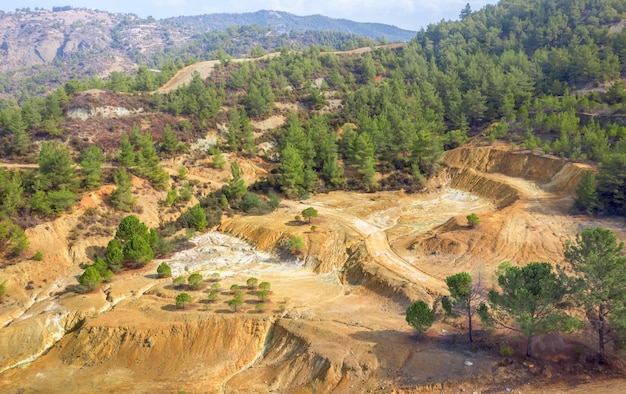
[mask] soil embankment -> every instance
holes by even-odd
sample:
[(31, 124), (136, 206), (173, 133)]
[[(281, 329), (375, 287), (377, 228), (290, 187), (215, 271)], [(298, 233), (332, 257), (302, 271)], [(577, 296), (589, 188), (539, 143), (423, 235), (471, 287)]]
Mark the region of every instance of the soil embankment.
[[(154, 277), (157, 261), (139, 272), (121, 274), (104, 292), (53, 294), (50, 288), (39, 295), (23, 293), (23, 300), (2, 305), (4, 317), (13, 307), (9, 325), (0, 331), (0, 347), (7, 349), (0, 360), (4, 368), (28, 362), (1, 375), (6, 392), (32, 391), (63, 392), (70, 386), (74, 392), (217, 392), (232, 393), (265, 392), (371, 392), (397, 389), (462, 391), (503, 390), (513, 380), (534, 379), (533, 371), (519, 364), (501, 364), (497, 351), (477, 350), (464, 341), (465, 331), (461, 324), (438, 323), (418, 342), (403, 318), (407, 303), (420, 299), (432, 302), (445, 291), (444, 277), (462, 270), (484, 272), (487, 279), (497, 265), (506, 259), (521, 265), (531, 261), (561, 262), (563, 241), (572, 237), (580, 226), (599, 225), (614, 229), (624, 238), (616, 221), (570, 216), (567, 211), (575, 185), (589, 168), (554, 158), (485, 147), (469, 147), (446, 152), (443, 160), (449, 173), (429, 193), (410, 195), (400, 192), (366, 194), (338, 192), (315, 196), (303, 202), (284, 201), (276, 212), (265, 216), (242, 216), (224, 220), (220, 232), (199, 235), (194, 248), (169, 258), (175, 275), (220, 272), (221, 289), (218, 301), (208, 302), (209, 278), (201, 289), (190, 291), (194, 302), (183, 311), (174, 307), (174, 298), (183, 289), (174, 287), (168, 279), (159, 280)], [(67, 253), (70, 228), (82, 220), (78, 209), (75, 216), (69, 215), (46, 227), (36, 228), (47, 256), (56, 250), (64, 271), (50, 271), (49, 283), (74, 283), (68, 272), (75, 273), (91, 239), (80, 240)], [(245, 289), (242, 308), (234, 312), (228, 304), (234, 293), (228, 290), (232, 284), (243, 284), (251, 275), (272, 283), (271, 299), (259, 308), (255, 290)], [(49, 261), (8, 267), (21, 284), (48, 269)], [(293, 235), (301, 236), (307, 248), (298, 258), (286, 258), (285, 245)], [(320, 213), (310, 224), (294, 219), (309, 205)], [(478, 227), (468, 227), (464, 216), (475, 211), (481, 219)], [(144, 220), (154, 219), (153, 207), (145, 206)], [(476, 334), (481, 344), (489, 344), (489, 337)], [(249, 241), (253, 246), (231, 238), (224, 233)], [(539, 348), (538, 357), (552, 357)], [(39, 337), (52, 340), (37, 342)]]

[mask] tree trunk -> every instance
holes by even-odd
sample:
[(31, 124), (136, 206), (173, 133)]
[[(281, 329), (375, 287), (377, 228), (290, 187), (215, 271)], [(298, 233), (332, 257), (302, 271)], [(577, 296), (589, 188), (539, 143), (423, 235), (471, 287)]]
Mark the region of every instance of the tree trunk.
[(468, 328), (469, 340), (471, 344), (473, 341), (473, 335), (472, 330), (473, 332), (472, 321), (472, 316), (471, 309), (468, 305), (468, 314), (469, 330)]
[(599, 348), (599, 364), (606, 364), (605, 355), (605, 343), (604, 338), (605, 330), (604, 307), (602, 303), (599, 308), (598, 315), (598, 326)]
[(530, 358), (532, 358), (531, 345), (532, 336), (528, 336), (527, 344), (526, 349), (526, 356)]

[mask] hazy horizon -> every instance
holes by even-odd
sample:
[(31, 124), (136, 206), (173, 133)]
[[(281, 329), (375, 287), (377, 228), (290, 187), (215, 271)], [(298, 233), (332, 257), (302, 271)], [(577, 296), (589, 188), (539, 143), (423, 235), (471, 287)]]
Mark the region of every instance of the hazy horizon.
[(222, 2), (194, 0), (140, 0), (134, 1), (110, 0), (105, 3), (99, 0), (86, 0), (82, 1), (64, 0), (6, 0), (0, 6), (0, 10), (11, 11), (28, 7), (34, 10), (35, 7), (51, 10), (55, 6), (65, 6), (94, 8), (103, 11), (118, 13), (132, 13), (144, 18), (150, 16), (161, 19), (178, 16), (186, 16), (217, 13), (234, 13), (253, 12), (261, 10), (272, 10), (283, 11), (302, 16), (318, 14), (333, 18), (347, 19), (359, 22), (380, 23), (397, 26), (404, 29), (416, 31), (432, 23), (436, 23), (443, 19), (458, 19), (461, 9), (469, 2), (473, 10), (478, 10), (487, 4), (496, 4), (497, 0), (480, 0), (476, 1), (458, 0), (389, 0), (385, 1), (367, 0), (319, 0), (313, 3), (302, 0), (239, 0), (235, 2)]

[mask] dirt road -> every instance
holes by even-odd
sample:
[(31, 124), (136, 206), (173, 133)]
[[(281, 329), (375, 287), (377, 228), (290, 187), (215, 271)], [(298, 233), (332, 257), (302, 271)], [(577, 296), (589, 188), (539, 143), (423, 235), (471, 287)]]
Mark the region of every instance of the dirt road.
[[(203, 80), (209, 77), (214, 68), (222, 61), (218, 60), (210, 60), (212, 61), (207, 61), (196, 63), (179, 70), (173, 78), (157, 90), (159, 93), (164, 94), (176, 89), (192, 80), (194, 73), (198, 73)], [(275, 57), (280, 56), (280, 52), (272, 52), (261, 57), (255, 58), (241, 58), (231, 59), (230, 62), (237, 63), (241, 63), (249, 61), (255, 61), (274, 58)], [(348, 51), (322, 52), (322, 54), (329, 53), (333, 53), (339, 55), (362, 54), (373, 50), (370, 46)], [(384, 48), (395, 49), (407, 45), (407, 43), (395, 43), (375, 47), (375, 49)]]

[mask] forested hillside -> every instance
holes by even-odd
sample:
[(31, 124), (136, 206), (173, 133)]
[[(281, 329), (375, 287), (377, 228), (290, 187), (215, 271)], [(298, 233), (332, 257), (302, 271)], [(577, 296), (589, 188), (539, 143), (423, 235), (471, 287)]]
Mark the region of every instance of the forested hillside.
[(281, 12), (284, 21), (290, 20), (289, 25), (274, 26), (266, 21), (273, 18), (273, 12), (262, 12), (238, 18), (230, 14), (227, 24), (211, 23), (216, 19), (210, 15), (199, 17), (184, 17), (168, 20), (159, 20), (149, 17), (144, 19), (132, 14), (117, 14), (85, 8), (54, 7), (53, 11), (37, 8), (24, 8), (9, 12), (0, 11), (0, 97), (23, 100), (34, 94), (39, 95), (51, 92), (55, 88), (71, 79), (106, 78), (111, 71), (131, 73), (140, 65), (163, 69), (176, 64), (180, 66), (199, 60), (216, 59), (218, 47), (233, 57), (249, 57), (252, 48), (257, 47), (272, 50), (279, 48), (298, 50), (310, 45), (323, 45), (329, 49), (352, 49), (358, 46), (369, 45), (378, 39), (395, 40), (399, 33), (407, 42), (415, 33), (380, 24), (365, 24), (322, 17), (301, 17)]
[[(597, 179), (588, 179), (584, 190), (580, 190), (577, 207), (590, 213), (626, 215), (626, 121), (626, 95), (623, 79), (626, 75), (626, 3), (618, 0), (505, 0), (476, 12), (466, 9), (460, 22), (442, 22), (419, 32), (409, 45), (395, 49), (383, 48), (362, 54), (323, 53), (317, 45), (300, 52), (283, 49), (279, 57), (251, 62), (233, 62), (225, 55), (227, 48), (217, 47), (224, 60), (206, 81), (197, 76), (187, 85), (163, 96), (154, 90), (176, 71), (176, 66), (159, 73), (142, 66), (135, 75), (113, 72), (107, 80), (72, 81), (50, 96), (25, 100), (19, 107), (13, 102), (3, 102), (0, 114), (0, 151), (4, 160), (38, 162), (37, 171), (0, 171), (0, 198), (5, 228), (60, 214), (74, 204), (77, 193), (114, 180), (119, 190), (127, 182), (128, 172), (150, 180), (156, 188), (167, 188), (170, 178), (159, 166), (160, 159), (189, 152), (188, 158), (210, 156), (215, 164), (226, 151), (233, 157), (260, 158), (270, 174), (247, 190), (240, 188), (240, 169), (232, 168), (233, 184), (200, 203), (206, 214), (254, 210), (267, 201), (267, 194), (278, 193), (288, 198), (306, 198), (309, 194), (341, 189), (367, 191), (395, 189), (420, 190), (438, 170), (442, 151), (466, 143), (471, 136), (481, 143), (502, 139), (523, 148), (576, 160), (591, 160), (601, 165)], [(92, 120), (79, 121), (67, 119), (71, 109), (109, 105), (113, 102), (141, 112), (116, 123)], [(215, 144), (194, 154), (191, 145), (209, 130), (221, 130)], [(254, 129), (252, 121), (285, 115), (285, 126), (267, 130)], [(98, 170), (105, 160), (120, 168), (112, 178), (104, 178)], [(80, 92), (95, 88), (113, 92), (97, 98)], [(75, 172), (71, 163), (81, 161), (81, 171)], [(1, 236), (10, 241), (18, 229)]]
[(319, 31), (330, 31), (354, 34), (376, 40), (382, 37), (389, 41), (409, 41), (415, 36), (415, 32), (402, 29), (392, 26), (376, 23), (360, 23), (342, 19), (329, 18), (321, 15), (299, 16), (280, 11), (263, 10), (258, 12), (235, 14), (228, 14), (224, 13), (170, 18), (164, 20), (164, 24), (170, 24), (180, 29), (187, 29), (196, 33), (211, 30), (224, 30), (233, 26), (255, 25), (270, 28), (280, 33), (288, 32)]

